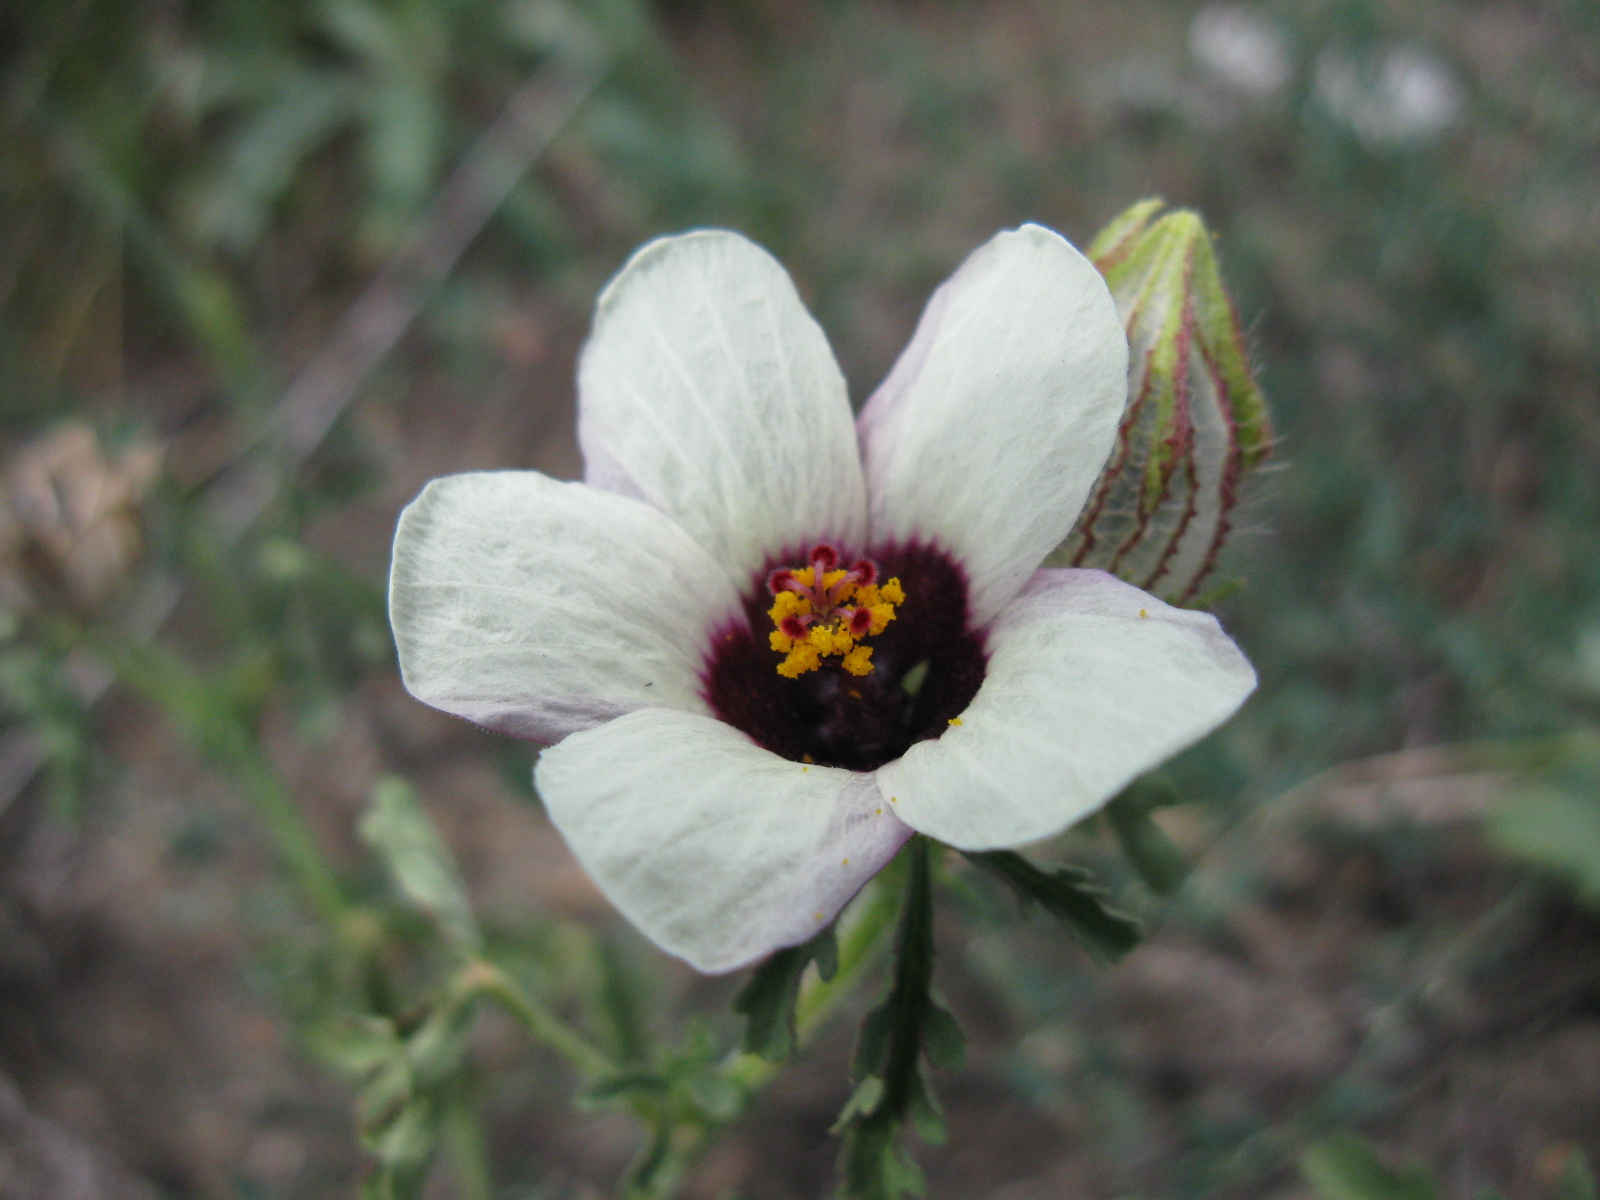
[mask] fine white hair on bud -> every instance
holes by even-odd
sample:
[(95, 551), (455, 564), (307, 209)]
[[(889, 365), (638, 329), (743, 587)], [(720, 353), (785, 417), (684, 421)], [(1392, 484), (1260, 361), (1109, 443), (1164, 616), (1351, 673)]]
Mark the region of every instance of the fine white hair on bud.
[(1180, 209), (1163, 213), (1164, 201), (1146, 198), (1112, 221), (1090, 247), (1089, 257), (1107, 281), (1130, 343), (1127, 401), (1114, 450), (1075, 527), (1048, 561), (1052, 565), (1102, 569), (1180, 606), (1203, 604), (1205, 585), (1228, 537), (1244, 477), (1268, 456), (1272, 439), (1266, 404), (1252, 372), (1234, 307), (1223, 285), (1208, 231), (1196, 213)]

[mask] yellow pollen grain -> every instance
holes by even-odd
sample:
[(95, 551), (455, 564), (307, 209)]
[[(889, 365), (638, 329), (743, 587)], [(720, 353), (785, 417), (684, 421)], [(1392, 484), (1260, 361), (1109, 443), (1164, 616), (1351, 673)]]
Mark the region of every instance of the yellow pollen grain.
[(814, 764), (815, 759), (808, 753), (802, 755), (802, 762), (806, 764)]
[(883, 810), (879, 806), (876, 810), (876, 815), (881, 815)]
[(842, 865), (848, 866), (850, 861), (847, 857), (842, 859)]
[(890, 797), (891, 803), (897, 803), (897, 797)]
[(949, 719), (948, 724), (952, 726), (959, 726), (963, 724), (963, 720), (959, 717)]
[(882, 632), (889, 622), (895, 619), (896, 613), (893, 605), (886, 603), (878, 603), (868, 606), (868, 610), (871, 616), (870, 635), (876, 635)]
[(1148, 613), (1146, 609), (1142, 608), (1139, 611), (1139, 617), (1142, 619), (1148, 619)]
[(800, 675), (816, 669), (820, 666), (820, 656), (816, 648), (807, 644), (797, 644), (789, 651), (784, 661), (778, 665), (777, 670), (779, 674), (788, 678), (796, 678)]

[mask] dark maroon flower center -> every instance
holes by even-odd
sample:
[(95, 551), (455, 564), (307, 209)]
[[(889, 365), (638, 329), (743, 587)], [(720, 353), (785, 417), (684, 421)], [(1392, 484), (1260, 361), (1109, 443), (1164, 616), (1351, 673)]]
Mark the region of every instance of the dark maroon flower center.
[(785, 678), (776, 669), (786, 656), (769, 646), (772, 571), (793, 565), (785, 560), (769, 563), (745, 594), (746, 620), (717, 634), (703, 677), (704, 693), (716, 717), (750, 735), (759, 745), (792, 760), (866, 771), (898, 758), (915, 742), (939, 736), (969, 703), (983, 681), (987, 658), (982, 636), (968, 627), (968, 588), (964, 573), (945, 553), (933, 548), (916, 544), (886, 548), (870, 556), (881, 578), (898, 577), (906, 596), (894, 621), (872, 639), (871, 673), (857, 677), (832, 660), (797, 678)]

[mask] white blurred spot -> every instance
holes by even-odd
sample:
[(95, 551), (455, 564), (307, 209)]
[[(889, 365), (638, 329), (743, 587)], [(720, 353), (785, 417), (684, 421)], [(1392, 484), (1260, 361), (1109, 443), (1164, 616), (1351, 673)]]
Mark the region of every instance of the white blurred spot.
[(1389, 146), (1435, 138), (1456, 121), (1463, 103), (1462, 90), (1450, 68), (1438, 57), (1415, 47), (1399, 46), (1372, 55), (1357, 57), (1327, 49), (1318, 56), (1314, 81), (1316, 94), (1324, 106), (1371, 146)]
[(1188, 31), (1188, 49), (1197, 62), (1236, 90), (1249, 95), (1264, 96), (1280, 89), (1288, 80), (1292, 71), (1292, 62), (1284, 38), (1272, 22), (1249, 6), (1240, 4), (1207, 4), (1195, 14)]

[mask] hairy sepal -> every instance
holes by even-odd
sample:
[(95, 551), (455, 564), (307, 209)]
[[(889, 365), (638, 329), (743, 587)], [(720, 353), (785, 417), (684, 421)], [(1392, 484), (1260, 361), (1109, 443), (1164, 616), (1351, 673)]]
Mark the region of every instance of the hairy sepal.
[(1208, 232), (1198, 215), (1188, 210), (1163, 211), (1161, 199), (1140, 201), (1110, 223), (1090, 247), (1089, 257), (1107, 281), (1130, 342), (1128, 397), (1115, 448), (1072, 533), (1047, 560), (1048, 565), (1100, 568), (1178, 605), (1196, 605), (1228, 537), (1244, 476), (1264, 460), (1271, 446), (1270, 423), (1264, 399), (1252, 372), (1234, 308), (1224, 287)]

